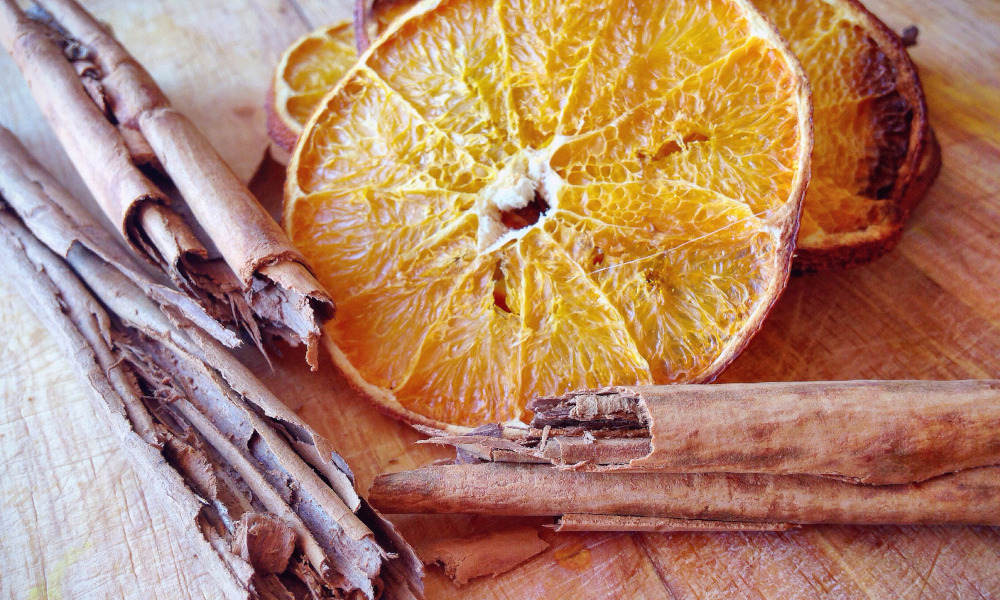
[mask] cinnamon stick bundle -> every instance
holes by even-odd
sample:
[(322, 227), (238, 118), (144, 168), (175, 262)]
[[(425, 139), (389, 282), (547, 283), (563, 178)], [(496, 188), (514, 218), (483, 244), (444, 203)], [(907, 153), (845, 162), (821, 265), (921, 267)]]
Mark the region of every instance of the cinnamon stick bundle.
[(49, 329), (91, 391), (91, 400), (143, 479), (157, 488), (177, 532), (186, 536), (230, 598), (416, 598), (422, 595), (422, 566), (412, 550), (389, 523), (367, 505), (355, 491), (352, 472), (330, 445), (290, 411), (209, 332), (218, 325), (187, 298), (147, 279), (65, 191), (42, 170), (7, 131), (0, 129), (0, 271), (10, 280)]
[(536, 399), (528, 406), (535, 414), (530, 427), (494, 426), (470, 434), (429, 440), (458, 447), (463, 464), (432, 467), (410, 472), (381, 475), (373, 484), (369, 500), (386, 512), (460, 512), (561, 517), (560, 528), (579, 530), (773, 530), (804, 523), (941, 523), (1000, 524), (1000, 381), (875, 381), (621, 387)]
[(333, 301), (311, 274), (304, 259), (255, 198), (187, 118), (175, 110), (147, 71), (120, 45), (111, 32), (72, 0), (44, 0), (24, 14), (14, 0), (0, 0), (0, 38), (24, 75), (39, 106), (94, 197), (134, 251), (159, 268), (218, 320), (245, 329), (260, 348), (262, 332), (307, 345), (307, 360), (316, 369), (321, 324), (333, 314)]

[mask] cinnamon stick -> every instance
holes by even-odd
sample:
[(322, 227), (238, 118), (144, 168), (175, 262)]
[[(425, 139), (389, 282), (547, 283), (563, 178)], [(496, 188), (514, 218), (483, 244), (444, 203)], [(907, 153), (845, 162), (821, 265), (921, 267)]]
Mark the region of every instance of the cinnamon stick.
[(198, 304), (179, 292), (154, 282), (145, 273), (142, 268), (83, 207), (79, 202), (32, 157), (9, 130), (0, 125), (0, 197), (47, 247), (72, 264), (81, 250), (85, 250), (107, 263), (116, 265), (118, 271), (164, 310), (171, 310), (171, 319), (196, 326), (229, 347), (237, 346), (239, 339), (233, 332), (223, 327)]
[(333, 301), (307, 269), (305, 260), (253, 196), (188, 119), (174, 109), (147, 71), (122, 47), (108, 30), (72, 0), (45, 0), (26, 14), (11, 0), (0, 0), (0, 38), (27, 80), (35, 98), (94, 197), (134, 251), (159, 268), (219, 320), (243, 328), (262, 349), (261, 333), (276, 335), (307, 346), (307, 360), (315, 369), (322, 322), (332, 316)]
[[(478, 438), (480, 448), (491, 446), (493, 460), (540, 460), (575, 470), (691, 473), (704, 472), (798, 474), (838, 478), (866, 484), (897, 484), (923, 481), (949, 472), (1000, 464), (1000, 381), (865, 381), (620, 387), (535, 399), (528, 406), (535, 413), (531, 425), (534, 431), (550, 429), (544, 444), (539, 433), (507, 427), (499, 438)], [(457, 443), (476, 453), (461, 437), (435, 439), (438, 443)]]
[(86, 217), (74, 200), (34, 163), (8, 132), (0, 130), (0, 267), (51, 332), (92, 392), (90, 398), (144, 480), (157, 487), (178, 533), (185, 535), (230, 598), (416, 598), (422, 595), (422, 568), (414, 553), (389, 523), (369, 507), (355, 491), (352, 472), (329, 444), (289, 410), (200, 324), (206, 316), (185, 297), (147, 278)]
[(1000, 524), (1000, 381), (877, 381), (621, 387), (536, 399), (528, 407), (536, 413), (530, 427), (502, 426), (430, 441), (455, 445), (470, 464), (432, 467), (410, 472), (380, 475), (373, 484), (369, 500), (386, 512), (458, 512), (562, 517), (571, 529), (677, 530), (676, 519), (693, 520), (692, 529), (717, 528), (720, 522), (737, 522), (739, 526), (765, 530), (801, 523), (941, 523)]
[(388, 513), (461, 513), (515, 516), (557, 516), (580, 514), (703, 520), (802, 524), (813, 523), (869, 524), (948, 523), (1000, 525), (1000, 468), (992, 467), (973, 469), (913, 484), (872, 486), (813, 476), (712, 473), (683, 474), (659, 473), (586, 472), (561, 470), (548, 465), (507, 463), (483, 463), (428, 467), (412, 471), (379, 475), (369, 493), (369, 501), (378, 509)]

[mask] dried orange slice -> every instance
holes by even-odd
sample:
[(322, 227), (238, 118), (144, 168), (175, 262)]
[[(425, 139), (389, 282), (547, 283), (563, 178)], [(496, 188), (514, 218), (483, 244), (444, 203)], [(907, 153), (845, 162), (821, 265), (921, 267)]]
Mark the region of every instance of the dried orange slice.
[[(291, 150), (306, 121), (318, 102), (328, 93), (341, 77), (357, 60), (352, 23), (345, 20), (311, 32), (297, 39), (287, 48), (279, 59), (265, 105), (269, 135), (278, 145), (286, 150)], [(375, 26), (379, 32), (413, 4), (410, 0), (381, 0), (374, 9)]]
[[(916, 70), (897, 35), (854, 0), (759, 0), (756, 4), (772, 18), (798, 55), (810, 77), (815, 79), (814, 100), (818, 107), (814, 120), (816, 135), (812, 183), (804, 205), (795, 266), (800, 271), (821, 270), (865, 262), (886, 253), (898, 241), (911, 209), (923, 197), (941, 168), (940, 148), (927, 121), (927, 110)], [(274, 86), (279, 92), (269, 104), (269, 126), (273, 139), (289, 150), (312, 108), (356, 59), (350, 27), (345, 23), (303, 38), (285, 52)], [(382, 11), (399, 10), (408, 3), (404, 0), (394, 3), (376, 3), (380, 25), (387, 23)], [(315, 39), (337, 39), (321, 46)], [(297, 83), (287, 73), (299, 73)]]
[(600, 385), (709, 381), (748, 343), (786, 282), (807, 175), (812, 136), (808, 87), (801, 67), (773, 26), (745, 0), (675, 1), (562, 0), (536, 4), (501, 0), (423, 0), (350, 69), (314, 111), (298, 141), (288, 169), (283, 224), (338, 302), (338, 316), (326, 329), (334, 360), (382, 409), (409, 422), (449, 431), (521, 417), (528, 398)]
[(267, 125), (270, 137), (285, 150), (291, 150), (302, 129), (303, 124), (322, 97), (328, 93), (340, 78), (356, 61), (352, 23), (347, 20), (309, 33), (293, 42), (283, 54), (278, 64), (266, 101)]
[(855, 0), (755, 0), (758, 7), (774, 21), (806, 69), (813, 90), (815, 137), (811, 183), (805, 199), (795, 262), (798, 270), (814, 270), (842, 266), (874, 259), (893, 247), (914, 204), (921, 198), (940, 168), (940, 151), (928, 125), (926, 104), (916, 69), (898, 36)]

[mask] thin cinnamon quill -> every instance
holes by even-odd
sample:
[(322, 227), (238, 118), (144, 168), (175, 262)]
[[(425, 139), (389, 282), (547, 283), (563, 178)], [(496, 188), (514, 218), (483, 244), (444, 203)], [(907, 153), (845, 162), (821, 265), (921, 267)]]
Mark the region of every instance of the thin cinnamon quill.
[(327, 441), (314, 433), (199, 324), (207, 319), (209, 328), (218, 326), (186, 298), (148, 279), (116, 248), (64, 190), (41, 170), (7, 131), (0, 130), (0, 270), (24, 296), (72, 362), (79, 377), (89, 385), (93, 403), (144, 480), (157, 487), (178, 533), (185, 535), (230, 598), (420, 598), (422, 568), (414, 553), (389, 523), (369, 507), (355, 491), (352, 472)]
[(133, 249), (169, 276), (181, 288), (198, 300), (214, 318), (243, 327), (260, 347), (261, 331), (307, 345), (307, 360), (315, 369), (322, 322), (333, 315), (333, 301), (307, 269), (304, 259), (273, 220), (189, 120), (174, 109), (147, 71), (118, 43), (109, 30), (72, 0), (45, 0), (25, 14), (14, 0), (0, 0), (0, 38), (24, 75), (40, 108), (96, 200)]
[(478, 463), (437, 467), (380, 476), (372, 487), (370, 501), (387, 512), (459, 512), (562, 517), (561, 527), (570, 529), (673, 530), (686, 528), (676, 520), (693, 520), (690, 529), (717, 528), (736, 521), (732, 529), (773, 529), (800, 523), (941, 523), (1000, 524), (1000, 381), (877, 381), (621, 387), (536, 399), (528, 407), (536, 413), (530, 428), (507, 426), (431, 441), (456, 445), (464, 457), (478, 457)]

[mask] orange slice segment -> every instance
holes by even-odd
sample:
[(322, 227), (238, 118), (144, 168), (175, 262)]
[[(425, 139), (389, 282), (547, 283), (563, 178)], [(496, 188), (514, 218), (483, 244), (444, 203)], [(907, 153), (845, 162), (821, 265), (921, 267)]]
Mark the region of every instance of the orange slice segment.
[[(746, 16), (745, 7), (732, 3), (706, 2), (651, 2), (635, 3), (621, 2), (602, 6), (601, 31), (596, 37), (588, 60), (583, 61), (577, 74), (573, 94), (569, 95), (562, 120), (562, 129), (566, 134), (578, 133), (604, 125), (649, 99), (669, 91), (688, 76), (700, 72), (706, 65), (725, 58), (740, 46), (755, 39), (751, 34), (754, 24)], [(643, 30), (646, 25), (657, 32), (650, 36)]]
[(785, 284), (808, 173), (811, 137), (809, 93), (801, 67), (772, 26), (745, 0), (533, 3), (504, 0), (424, 0), (390, 29), (315, 109), (297, 144), (288, 171), (284, 225), (338, 301), (339, 312), (326, 337), (337, 365), (385, 411), (409, 422), (448, 431), (522, 417), (530, 397), (610, 384), (709, 381), (745, 346)]
[(394, 400), (406, 410), (421, 414), (426, 410), (427, 398), (449, 398), (435, 405), (434, 420), (446, 423), (465, 423), (473, 413), (483, 422), (495, 422), (508, 418), (510, 408), (506, 402), (518, 395), (521, 385), (520, 350), (525, 344), (521, 317), (524, 307), (523, 277), (524, 261), (514, 247), (489, 255), (480, 256), (453, 289), (445, 315), (430, 328), (412, 373), (406, 383), (392, 391)]
[[(458, 4), (440, 6), (433, 17), (434, 27), (424, 27), (424, 19), (417, 19), (400, 24), (391, 44), (376, 47), (364, 63), (421, 117), (448, 138), (454, 145), (464, 148), (478, 163), (495, 168), (517, 148), (511, 140), (510, 130), (516, 121), (502, 95), (497, 93), (503, 86), (501, 69), (497, 68), (503, 61), (505, 41), (499, 27), (488, 20), (488, 13)], [(464, 52), (454, 52), (459, 47)]]
[(520, 392), (525, 399), (550, 394), (553, 389), (578, 389), (598, 387), (611, 383), (638, 384), (652, 381), (646, 359), (640, 352), (631, 336), (626, 318), (619, 309), (594, 283), (587, 268), (591, 261), (575, 261), (540, 228), (531, 228), (520, 241), (519, 247), (528, 265), (525, 271), (525, 297), (531, 299), (523, 313), (523, 327), (528, 337), (521, 348), (522, 383)]
[(796, 262), (797, 269), (812, 270), (843, 266), (873, 259), (891, 249), (899, 237), (911, 209), (924, 194), (940, 167), (940, 152), (928, 125), (926, 104), (917, 73), (899, 37), (855, 0), (754, 0), (762, 11), (772, 18), (801, 61), (809, 77), (813, 92), (815, 136), (811, 184), (804, 203)]

